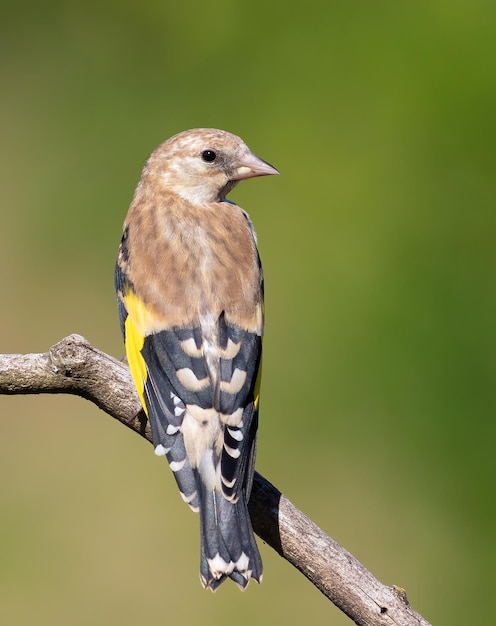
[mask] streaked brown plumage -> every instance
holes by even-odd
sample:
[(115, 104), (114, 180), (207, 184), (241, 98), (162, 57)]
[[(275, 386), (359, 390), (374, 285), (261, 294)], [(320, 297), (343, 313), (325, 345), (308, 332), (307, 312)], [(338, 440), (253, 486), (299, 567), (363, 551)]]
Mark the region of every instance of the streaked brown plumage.
[[(167, 193), (157, 185), (154, 202), (133, 201), (125, 225), (128, 229), (129, 257), (134, 258), (139, 251), (139, 263), (134, 263), (128, 267), (128, 276), (136, 287), (138, 295), (147, 302), (164, 326), (182, 325), (198, 320), (202, 309), (220, 313), (223, 309), (227, 317), (245, 328), (253, 331), (257, 330), (257, 311), (260, 301), (260, 280), (255, 242), (245, 215), (239, 207), (223, 202), (217, 202), (201, 207), (201, 220), (198, 219), (198, 208), (187, 201)], [(147, 280), (158, 264), (166, 270), (152, 282)], [(160, 212), (157, 206), (167, 206), (167, 213)]]
[(275, 169), (251, 153), (239, 137), (216, 129), (194, 129), (173, 137), (156, 148), (145, 166), (126, 219), (116, 269), (116, 282), (121, 322), (129, 362), (139, 395), (150, 420), (156, 454), (167, 456), (184, 500), (201, 515), (201, 573), (202, 585), (213, 590), (228, 576), (244, 589), (251, 578), (261, 579), (262, 567), (246, 507), (253, 475), (258, 411), (259, 372), (263, 326), (263, 278), (251, 219), (242, 209), (224, 198), (241, 179), (277, 173)]

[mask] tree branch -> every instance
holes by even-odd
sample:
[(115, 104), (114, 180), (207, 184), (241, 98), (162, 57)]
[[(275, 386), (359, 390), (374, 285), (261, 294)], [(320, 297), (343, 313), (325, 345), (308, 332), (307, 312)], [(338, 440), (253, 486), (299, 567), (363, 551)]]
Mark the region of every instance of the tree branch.
[[(354, 557), (312, 522), (260, 474), (256, 473), (249, 507), (255, 532), (266, 542), (300, 571), (329, 599), (359, 626), (429, 626), (428, 622), (410, 607), (404, 590), (399, 587), (383, 585)], [(127, 365), (93, 347), (81, 336), (74, 334), (65, 338), (53, 346), (47, 353), (22, 355), (0, 355), (0, 394), (68, 393), (84, 397), (126, 426), (151, 442), (151, 435), (145, 414), (141, 409)]]

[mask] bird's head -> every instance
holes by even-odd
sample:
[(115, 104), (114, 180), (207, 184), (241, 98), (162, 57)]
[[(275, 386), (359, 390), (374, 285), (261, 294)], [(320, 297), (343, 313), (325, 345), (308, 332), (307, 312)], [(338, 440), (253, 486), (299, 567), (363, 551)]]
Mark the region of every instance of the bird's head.
[(259, 176), (278, 174), (277, 170), (254, 154), (239, 137), (225, 131), (214, 129), (192, 129), (175, 135), (160, 145), (152, 154), (145, 167), (144, 174), (151, 178), (153, 182), (191, 202), (204, 204), (223, 200), (229, 191), (241, 180)]

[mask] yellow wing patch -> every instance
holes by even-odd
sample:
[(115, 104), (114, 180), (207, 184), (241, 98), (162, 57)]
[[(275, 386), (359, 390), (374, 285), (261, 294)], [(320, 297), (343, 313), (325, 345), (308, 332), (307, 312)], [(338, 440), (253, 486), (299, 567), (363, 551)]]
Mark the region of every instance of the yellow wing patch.
[(144, 399), (144, 386), (147, 379), (147, 373), (146, 364), (142, 356), (141, 351), (143, 347), (145, 336), (144, 330), (147, 325), (147, 319), (152, 316), (147, 310), (145, 305), (133, 292), (129, 292), (123, 297), (123, 301), (128, 314), (125, 321), (125, 344), (129, 367), (143, 408), (147, 414), (146, 405)]
[(256, 382), (254, 390), (254, 404), (255, 410), (258, 410), (259, 404), (260, 386), (261, 382), (262, 370), (262, 366), (263, 356), (260, 360), (259, 367), (257, 374)]

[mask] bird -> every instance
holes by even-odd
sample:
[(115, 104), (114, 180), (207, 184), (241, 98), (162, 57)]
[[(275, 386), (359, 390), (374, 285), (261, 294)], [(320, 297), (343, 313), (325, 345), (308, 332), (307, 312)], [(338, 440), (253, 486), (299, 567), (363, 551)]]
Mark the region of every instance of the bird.
[(254, 154), (240, 137), (220, 129), (198, 128), (178, 133), (158, 146), (145, 164), (125, 220), (115, 268), (115, 278), (120, 324), (133, 381), (150, 425), (155, 454), (166, 458), (178, 485), (181, 497), (200, 517), (200, 580), (204, 588), (214, 591), (229, 577), (243, 591), (251, 580), (262, 581), (262, 563), (247, 507), (253, 481), (257, 438), (264, 310), (264, 280), (254, 227), (248, 213), (225, 197), (241, 180), (280, 173), (271, 165)]

